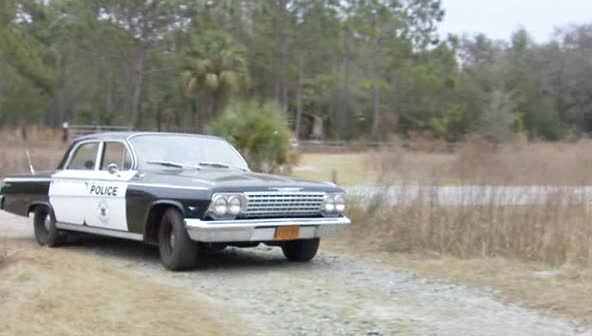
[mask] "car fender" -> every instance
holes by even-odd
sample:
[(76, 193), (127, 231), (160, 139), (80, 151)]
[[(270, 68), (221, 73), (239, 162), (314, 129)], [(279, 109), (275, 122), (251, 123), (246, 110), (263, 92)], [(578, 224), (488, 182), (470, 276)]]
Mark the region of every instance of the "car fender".
[(53, 207), (52, 206), (49, 202), (41, 201), (34, 201), (29, 204), (27, 208), (27, 211), (25, 215), (27, 218), (32, 211), (33, 213), (33, 209), (38, 206), (44, 206), (48, 207), (50, 215), (51, 215), (53, 220), (55, 221), (56, 219)]
[(162, 199), (153, 202), (149, 205), (145, 214), (144, 215), (144, 228), (143, 233), (144, 241), (155, 243), (155, 228), (151, 227), (157, 223), (152, 223), (150, 216), (153, 211), (155, 207), (162, 206), (162, 205), (171, 206), (178, 209), (183, 217), (185, 217), (186, 213), (183, 205), (178, 201), (172, 200)]

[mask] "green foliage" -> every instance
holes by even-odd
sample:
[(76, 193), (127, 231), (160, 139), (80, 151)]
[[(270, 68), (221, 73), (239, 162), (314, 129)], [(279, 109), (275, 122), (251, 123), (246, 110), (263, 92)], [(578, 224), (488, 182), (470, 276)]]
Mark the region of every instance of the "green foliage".
[(241, 88), (246, 87), (248, 73), (246, 61), (243, 48), (235, 42), (232, 36), (224, 32), (216, 31), (206, 31), (196, 39), (186, 57), (186, 66), (182, 74), (183, 80), (188, 93), (193, 94), (197, 94), (201, 91), (211, 92), (215, 94), (230, 93)]
[(449, 105), (444, 111), (442, 115), (430, 119), (428, 125), (432, 132), (437, 136), (452, 142), (460, 140), (466, 134), (465, 107), (459, 104), (457, 105)]
[(251, 169), (258, 171), (276, 172), (283, 166), (289, 164), (288, 156), (290, 148), (291, 133), (287, 125), (285, 115), (277, 103), (270, 102), (262, 104), (252, 100), (250, 101), (231, 103), (221, 116), (209, 125), (209, 133), (226, 138), (240, 151), (247, 161)]
[(511, 96), (507, 93), (500, 90), (494, 90), (489, 98), (485, 109), (481, 117), (480, 130), (485, 137), (494, 142), (499, 143), (510, 140), (513, 135), (513, 128), (516, 127), (515, 123), (516, 119), (513, 114), (514, 108)]
[(50, 1), (4, 0), (0, 2), (0, 126), (16, 124), (24, 120), (56, 127), (64, 121), (91, 123), (123, 124), (145, 129), (202, 130), (234, 99), (276, 100), (291, 129), (298, 130), (298, 137), (355, 140), (359, 138), (388, 139), (392, 133), (408, 134), (429, 132), (448, 141), (457, 141), (476, 131), (495, 141), (502, 141), (517, 132), (525, 132), (531, 139), (560, 140), (568, 134), (592, 133), (592, 29), (592, 25), (576, 25), (558, 30), (554, 40), (542, 44), (534, 42), (526, 30), (520, 29), (507, 41), (495, 41), (484, 35), (438, 38), (437, 27), (444, 15), (441, 0), (322, 0), (250, 1), (172, 0), (54, 0)]

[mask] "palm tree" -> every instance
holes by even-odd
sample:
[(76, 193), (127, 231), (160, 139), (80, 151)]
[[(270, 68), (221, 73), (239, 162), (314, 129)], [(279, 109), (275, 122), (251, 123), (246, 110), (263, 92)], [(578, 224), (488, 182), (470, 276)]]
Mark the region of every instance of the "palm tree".
[(187, 53), (184, 68), (182, 72), (183, 85), (188, 95), (195, 97), (195, 114), (198, 127), (203, 130), (208, 121), (218, 113), (228, 101), (231, 95), (244, 89), (248, 86), (248, 68), (245, 49), (239, 44), (227, 33), (220, 31), (207, 31), (194, 40), (192, 47)]

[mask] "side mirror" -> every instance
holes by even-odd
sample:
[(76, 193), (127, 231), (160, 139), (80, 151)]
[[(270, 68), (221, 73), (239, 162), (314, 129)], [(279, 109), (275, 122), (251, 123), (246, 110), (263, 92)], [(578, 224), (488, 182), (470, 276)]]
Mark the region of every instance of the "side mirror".
[(111, 174), (117, 174), (119, 171), (117, 164), (113, 163), (112, 163), (108, 165), (108, 172)]

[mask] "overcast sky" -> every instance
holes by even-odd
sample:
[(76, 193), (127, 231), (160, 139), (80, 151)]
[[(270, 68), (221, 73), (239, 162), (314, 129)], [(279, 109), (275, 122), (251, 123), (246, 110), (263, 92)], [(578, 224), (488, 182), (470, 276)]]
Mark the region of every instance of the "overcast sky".
[(450, 33), (475, 33), (482, 32), (493, 38), (507, 40), (518, 27), (522, 26), (528, 30), (537, 42), (547, 41), (551, 36), (555, 27), (559, 27), (574, 23), (592, 23), (592, 0), (442, 0), (446, 15), (440, 26), (440, 31), (444, 36)]

